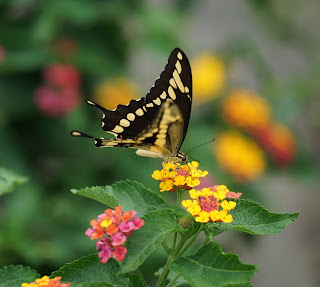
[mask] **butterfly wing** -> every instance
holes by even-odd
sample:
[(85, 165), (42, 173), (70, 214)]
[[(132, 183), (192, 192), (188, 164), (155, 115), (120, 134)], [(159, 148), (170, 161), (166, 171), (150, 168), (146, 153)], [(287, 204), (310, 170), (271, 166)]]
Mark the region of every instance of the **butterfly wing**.
[(192, 100), (192, 85), (191, 70), (189, 62), (186, 56), (180, 49), (177, 48), (172, 51), (165, 69), (157, 80), (146, 97), (138, 100), (131, 100), (128, 105), (119, 105), (115, 110), (108, 110), (91, 101), (87, 101), (87, 103), (96, 107), (103, 112), (102, 120), (102, 129), (105, 131), (114, 135), (117, 139), (98, 139), (76, 131), (70, 133), (74, 136), (83, 137), (89, 137), (93, 139), (97, 147), (127, 147), (154, 152), (160, 155), (172, 156), (177, 154), (181, 146), (187, 131), (190, 115)]

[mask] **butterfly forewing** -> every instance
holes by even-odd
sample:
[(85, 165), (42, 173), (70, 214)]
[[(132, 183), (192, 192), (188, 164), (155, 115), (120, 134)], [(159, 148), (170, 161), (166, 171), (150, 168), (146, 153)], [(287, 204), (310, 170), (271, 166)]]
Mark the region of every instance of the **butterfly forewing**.
[(79, 132), (72, 132), (72, 136), (85, 137), (90, 137), (94, 140), (97, 147), (128, 147), (155, 153), (161, 156), (175, 156), (179, 151), (187, 131), (190, 115), (192, 100), (192, 85), (191, 70), (189, 62), (186, 56), (180, 49), (177, 48), (172, 51), (165, 69), (157, 80), (146, 97), (138, 100), (131, 100), (128, 105), (120, 105), (114, 110), (108, 110), (91, 101), (87, 101), (88, 104), (95, 106), (103, 112), (102, 120), (102, 126), (103, 130), (115, 135), (116, 139), (95, 138)]

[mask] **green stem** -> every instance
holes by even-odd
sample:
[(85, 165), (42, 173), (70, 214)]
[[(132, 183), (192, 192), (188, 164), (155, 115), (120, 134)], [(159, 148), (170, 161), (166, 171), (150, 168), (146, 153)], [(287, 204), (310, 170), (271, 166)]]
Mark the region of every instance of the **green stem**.
[(181, 197), (182, 191), (179, 189), (177, 192), (177, 206), (180, 207), (181, 205)]
[(207, 236), (206, 238), (196, 251), (195, 253), (199, 250), (205, 245), (208, 243), (209, 239)]
[(177, 247), (173, 252), (172, 255), (169, 255), (168, 259), (165, 265), (162, 273), (155, 287), (160, 287), (164, 284), (167, 277), (169, 273), (169, 269), (168, 268), (172, 260), (175, 259), (176, 255), (179, 253), (187, 239), (182, 238)]
[(166, 287), (168, 287), (172, 286), (175, 282), (180, 276), (182, 274), (179, 274), (175, 276), (172, 280)]
[(169, 248), (164, 240), (162, 243), (162, 245), (168, 255), (170, 254), (170, 252)]
[(145, 281), (141, 272), (139, 268), (136, 269), (138, 270), (136, 270), (140, 279), (143, 286), (148, 287)]
[(175, 232), (174, 235), (173, 241), (172, 250), (175, 250), (176, 243), (177, 237), (177, 232)]
[(196, 239), (199, 234), (203, 229), (203, 225), (204, 226), (202, 223), (201, 225), (197, 232), (196, 233), (185, 247), (177, 256), (178, 257), (179, 257), (186, 251), (187, 251), (192, 244)]

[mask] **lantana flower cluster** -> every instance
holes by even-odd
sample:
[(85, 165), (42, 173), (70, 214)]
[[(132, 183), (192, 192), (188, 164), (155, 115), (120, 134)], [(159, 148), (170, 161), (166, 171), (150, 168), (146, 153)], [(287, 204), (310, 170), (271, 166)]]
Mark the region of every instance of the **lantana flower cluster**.
[(220, 92), (224, 88), (226, 80), (226, 75), (225, 66), (221, 59), (212, 53), (210, 52), (205, 52), (199, 55), (191, 61), (193, 80), (193, 91), (196, 96), (195, 98), (197, 103), (202, 104), (214, 99), (218, 97)]
[(190, 214), (195, 217), (196, 222), (206, 223), (209, 221), (214, 222), (218, 222), (231, 223), (233, 219), (232, 215), (228, 213), (228, 212), (236, 207), (236, 201), (229, 201), (226, 199), (238, 199), (241, 195), (241, 193), (230, 192), (228, 188), (224, 185), (217, 185), (208, 188), (204, 188), (201, 190), (191, 189), (189, 192), (190, 197), (194, 200), (182, 200), (182, 206), (185, 207)]
[(226, 172), (232, 175), (237, 180), (244, 183), (258, 178), (265, 171), (267, 163), (264, 152), (254, 140), (246, 137), (237, 131), (226, 131), (217, 135), (217, 139), (213, 148), (216, 159), (220, 167)]
[(289, 164), (293, 159), (295, 152), (295, 139), (291, 130), (283, 124), (275, 122), (272, 117), (271, 107), (267, 100), (262, 97), (257, 93), (253, 91), (242, 89), (244, 90), (233, 90), (222, 102), (222, 115), (226, 122), (233, 126), (250, 133), (256, 141), (259, 144), (269, 153), (276, 164), (282, 165)]
[(117, 206), (114, 210), (108, 209), (103, 213), (99, 215), (97, 219), (91, 220), (90, 224), (93, 228), (88, 228), (85, 234), (92, 240), (99, 239), (96, 243), (96, 247), (99, 252), (97, 257), (101, 258), (100, 263), (106, 263), (111, 257), (118, 261), (123, 261), (127, 253), (127, 249), (125, 246), (128, 237), (136, 230), (140, 229), (144, 224), (144, 220), (137, 217), (137, 213), (135, 210), (122, 212), (122, 206)]
[(39, 109), (45, 116), (54, 117), (58, 117), (66, 114), (72, 111), (80, 104), (81, 100), (80, 90), (81, 78), (78, 69), (74, 66), (63, 64), (52, 64), (45, 68), (43, 76), (44, 82), (35, 92), (35, 101)]
[(43, 276), (42, 278), (37, 279), (33, 282), (29, 283), (23, 283), (22, 282), (21, 287), (66, 287), (70, 286), (71, 283), (60, 283), (61, 277), (56, 277), (51, 279), (47, 276)]
[(172, 163), (168, 162), (163, 164), (163, 170), (155, 170), (151, 176), (156, 180), (160, 180), (161, 182), (159, 186), (160, 188), (160, 192), (166, 191), (189, 190), (193, 187), (198, 186), (200, 183), (199, 177), (204, 177), (209, 173), (206, 171), (202, 171), (198, 169), (198, 162), (194, 161), (184, 165), (177, 163)]
[(139, 94), (140, 94), (138, 86), (132, 81), (127, 78), (123, 77), (116, 77), (108, 81), (103, 82), (96, 86), (93, 96), (94, 101), (100, 105), (108, 109), (112, 110), (120, 104), (125, 105), (129, 103), (133, 99), (138, 98)]

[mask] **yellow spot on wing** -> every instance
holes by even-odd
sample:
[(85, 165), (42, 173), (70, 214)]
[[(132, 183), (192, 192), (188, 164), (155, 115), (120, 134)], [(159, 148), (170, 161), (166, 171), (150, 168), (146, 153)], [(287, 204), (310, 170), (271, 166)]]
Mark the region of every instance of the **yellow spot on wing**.
[(166, 99), (167, 96), (165, 91), (163, 91), (163, 92), (160, 96), (161, 99)]
[(127, 119), (131, 121), (134, 121), (135, 119), (135, 115), (132, 113), (128, 113), (127, 115)]
[(123, 127), (122, 127), (118, 125), (117, 124), (113, 130), (111, 130), (111, 132), (118, 133), (122, 133), (124, 131)]
[(173, 99), (171, 100), (176, 100), (176, 95), (172, 87), (170, 85), (168, 88), (168, 92), (169, 96)]
[(179, 60), (178, 59), (175, 65), (176, 68), (179, 74), (181, 73), (182, 69), (181, 64)]
[(150, 108), (153, 107), (153, 103), (150, 103), (146, 104), (146, 107)]
[(175, 88), (176, 90), (177, 86), (175, 80), (172, 78), (169, 80), (169, 84)]
[(178, 59), (182, 60), (183, 57), (181, 53), (179, 51), (177, 55)]
[(174, 79), (178, 86), (180, 90), (180, 91), (184, 93), (185, 89), (180, 77), (179, 73), (178, 73), (176, 69), (173, 73), (173, 75)]
[(135, 114), (139, 116), (142, 116), (144, 113), (142, 109), (140, 108), (136, 110)]
[(161, 101), (159, 97), (158, 97), (154, 100), (152, 101), (157, 105), (161, 105)]
[(120, 125), (124, 127), (129, 127), (130, 126), (130, 122), (126, 119), (121, 119), (120, 121)]

